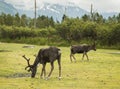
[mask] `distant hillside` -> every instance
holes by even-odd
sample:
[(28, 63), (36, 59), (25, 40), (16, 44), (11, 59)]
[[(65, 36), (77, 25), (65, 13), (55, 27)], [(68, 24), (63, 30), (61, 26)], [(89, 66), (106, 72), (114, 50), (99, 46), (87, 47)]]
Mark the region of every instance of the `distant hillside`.
[(11, 4), (7, 4), (7, 3), (3, 1), (5, 0), (0, 0), (0, 13), (3, 13), (1, 12), (8, 14), (13, 14), (17, 13), (17, 9), (15, 9)]

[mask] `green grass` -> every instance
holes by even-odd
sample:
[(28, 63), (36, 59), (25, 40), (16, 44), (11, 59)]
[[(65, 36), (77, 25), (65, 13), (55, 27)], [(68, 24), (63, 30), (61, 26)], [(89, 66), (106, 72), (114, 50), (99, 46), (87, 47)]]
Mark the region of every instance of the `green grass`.
[[(33, 55), (36, 54), (37, 54), (38, 50), (43, 47), (48, 47), (46, 46), (35, 46), (35, 48), (21, 48), (27, 44), (22, 44), (4, 43), (0, 43), (0, 89), (120, 89), (120, 54), (113, 54), (116, 52), (120, 52), (120, 50), (96, 49), (98, 50), (96, 51), (91, 51), (88, 53), (90, 61), (88, 62), (86, 58), (82, 61), (82, 59), (81, 61), (82, 55), (76, 54), (75, 56), (77, 60), (76, 64), (75, 62), (71, 63), (69, 57), (70, 51), (69, 47), (60, 47), (62, 51), (62, 55), (61, 59), (62, 65), (62, 79), (60, 80), (58, 80), (58, 66), (56, 61), (55, 64), (55, 68), (50, 79), (48, 80), (40, 79), (41, 65), (38, 68), (37, 74), (35, 78), (30, 78), (30, 73), (29, 73), (25, 70), (24, 69), (26, 65), (26, 61), (22, 58), (23, 53), (24, 54), (28, 57), (32, 59), (31, 60), (30, 62), (33, 63), (34, 59), (35, 59)], [(47, 74), (49, 73), (50, 69), (50, 64), (47, 64), (46, 68)]]

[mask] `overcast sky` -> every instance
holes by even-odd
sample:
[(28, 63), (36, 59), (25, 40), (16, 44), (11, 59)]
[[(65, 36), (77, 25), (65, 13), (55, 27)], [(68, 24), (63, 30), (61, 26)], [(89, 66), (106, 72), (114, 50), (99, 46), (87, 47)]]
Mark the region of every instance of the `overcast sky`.
[[(86, 10), (89, 11), (90, 11), (90, 5), (93, 4), (93, 7), (95, 11), (102, 12), (120, 12), (120, 0), (36, 0), (37, 2), (37, 7), (40, 7), (43, 2), (57, 3), (67, 5), (68, 1), (70, 3), (71, 2), (75, 3), (75, 4), (80, 6), (81, 8)], [(27, 9), (32, 9), (34, 6), (34, 0), (4, 0), (7, 2), (13, 4), (13, 5), (19, 7), (17, 6), (21, 7), (19, 6), (23, 7), (23, 6)]]

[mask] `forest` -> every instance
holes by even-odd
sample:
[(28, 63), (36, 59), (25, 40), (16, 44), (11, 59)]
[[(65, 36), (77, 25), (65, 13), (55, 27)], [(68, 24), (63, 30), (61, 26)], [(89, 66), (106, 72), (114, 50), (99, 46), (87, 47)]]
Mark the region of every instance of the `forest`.
[(103, 48), (111, 48), (120, 49), (120, 12), (118, 15), (114, 15), (111, 17), (105, 18), (97, 12), (96, 13), (92, 13), (91, 15), (86, 14), (81, 17), (71, 18), (64, 14), (62, 18), (62, 21), (55, 21), (52, 17), (44, 16), (44, 15), (36, 17), (36, 28), (34, 28), (34, 18), (32, 18), (28, 17), (24, 14), (20, 16), (18, 12), (14, 15), (6, 14), (4, 13), (0, 14), (0, 41), (3, 42), (8, 42), (13, 43), (11, 42), (18, 43), (23, 43), (41, 45), (48, 45), (63, 46), (67, 46), (84, 43), (92, 44), (95, 41), (98, 47)]

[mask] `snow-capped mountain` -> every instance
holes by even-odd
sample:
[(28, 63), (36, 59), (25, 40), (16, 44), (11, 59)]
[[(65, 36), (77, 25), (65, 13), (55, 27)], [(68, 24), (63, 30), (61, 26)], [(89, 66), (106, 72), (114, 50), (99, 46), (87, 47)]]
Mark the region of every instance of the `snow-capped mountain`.
[[(63, 14), (65, 14), (70, 17), (81, 17), (83, 15), (88, 13), (86, 10), (82, 9), (74, 4), (70, 4), (66, 6), (65, 5), (55, 4), (46, 3), (42, 4), (38, 9), (37, 7), (37, 16), (42, 15), (47, 15), (45, 16), (51, 17), (51, 15), (54, 19), (55, 20), (59, 20), (59, 22), (62, 18)], [(21, 9), (17, 10), (22, 14), (26, 14), (31, 17), (34, 17), (34, 10), (33, 9), (31, 10), (19, 10)]]

